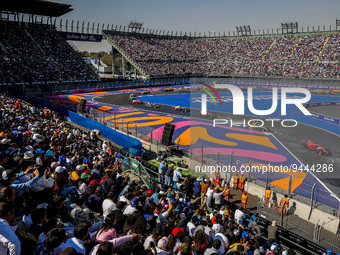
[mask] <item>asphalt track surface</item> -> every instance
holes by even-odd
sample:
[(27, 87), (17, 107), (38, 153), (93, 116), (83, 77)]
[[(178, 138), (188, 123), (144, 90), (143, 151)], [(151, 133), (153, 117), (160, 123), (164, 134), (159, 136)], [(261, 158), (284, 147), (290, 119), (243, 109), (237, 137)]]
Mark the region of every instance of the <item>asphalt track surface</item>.
[[(297, 164), (299, 166), (308, 164), (309, 168), (313, 164), (333, 164), (334, 169), (332, 173), (328, 172), (306, 171), (288, 174), (293, 177), (293, 193), (305, 198), (310, 198), (310, 192), (314, 183), (316, 183), (315, 194), (314, 198), (318, 205), (324, 204), (335, 209), (339, 208), (340, 191), (337, 187), (339, 170), (338, 149), (340, 130), (337, 126), (307, 117), (301, 120), (308, 124), (306, 125), (299, 123), (297, 127), (290, 130), (276, 125), (275, 128), (271, 128), (272, 134), (267, 134), (257, 131), (253, 131), (247, 128), (231, 127), (224, 126), (213, 128), (211, 118), (203, 118), (199, 116), (198, 111), (193, 109), (188, 113), (173, 110), (171, 104), (176, 105), (181, 102), (180, 96), (170, 100), (171, 96), (164, 96), (164, 102), (161, 108), (149, 108), (144, 105), (133, 104), (128, 98), (131, 93), (138, 93), (147, 90), (151, 90), (151, 95), (167, 95), (188, 93), (191, 85), (174, 85), (175, 92), (165, 93), (160, 91), (164, 88), (147, 88), (129, 89), (107, 92), (94, 92), (90, 93), (52, 96), (49, 100), (64, 100), (79, 103), (81, 99), (87, 99), (87, 106), (104, 111), (106, 115), (117, 115), (118, 123), (129, 121), (136, 123), (142, 121), (138, 128), (139, 132), (150, 137), (150, 128), (153, 128), (153, 138), (160, 140), (166, 119), (176, 126), (173, 141), (181, 136), (191, 138), (192, 135), (187, 136), (185, 130), (199, 128), (199, 132), (189, 132), (193, 134), (199, 134), (197, 141), (193, 143), (193, 153), (201, 154), (201, 142), (205, 141), (204, 155), (214, 161), (218, 151), (223, 159), (220, 160), (221, 164), (228, 165), (231, 152), (235, 151), (232, 164), (238, 167), (252, 159), (257, 163), (267, 165), (270, 161), (272, 166)], [(332, 151), (334, 155), (327, 157), (317, 156), (315, 152), (306, 150), (301, 144), (302, 139), (311, 139)], [(268, 179), (271, 185), (287, 190), (288, 184), (287, 174), (270, 172)], [(237, 122), (237, 117), (225, 112), (213, 112), (217, 118), (231, 118)], [(266, 181), (266, 174), (253, 173), (253, 178)], [(264, 145), (257, 144), (256, 139), (267, 139)], [(246, 120), (255, 118), (253, 116), (241, 116)], [(238, 142), (233, 145), (222, 145), (231, 141)], [(190, 146), (182, 145), (183, 150), (188, 150)], [(156, 119), (163, 119), (163, 125), (160, 121)], [(200, 130), (206, 131), (205, 136)], [(333, 132), (328, 132), (322, 129), (327, 129)], [(239, 138), (249, 136), (244, 140)], [(267, 104), (260, 99), (260, 103)], [(231, 137), (227, 135), (233, 135), (239, 137)], [(334, 198), (329, 194), (334, 193)], [(328, 99), (324, 97), (320, 100)], [(152, 120), (156, 123), (151, 124)], [(209, 139), (207, 135), (214, 140)], [(317, 128), (311, 126), (319, 126)]]
[(331, 117), (340, 119), (340, 106), (315, 106), (317, 107), (313, 107), (309, 108), (309, 111), (319, 114), (325, 115)]
[[(311, 171), (315, 177), (319, 179), (322, 183), (338, 197), (340, 197), (340, 189), (339, 185), (340, 181), (340, 147), (340, 137), (327, 131), (307, 125), (299, 123), (295, 128), (284, 128), (279, 125), (274, 128), (271, 128), (271, 133), (305, 166), (316, 166), (320, 164), (332, 165), (334, 168), (334, 172), (324, 172), (315, 170)], [(132, 103), (132, 101), (128, 99), (129, 93), (124, 94), (104, 95), (96, 99), (96, 101), (107, 104), (119, 105), (125, 107), (131, 107), (146, 110), (158, 111), (163, 113), (176, 114), (184, 116), (190, 116), (190, 113), (176, 112), (172, 109), (172, 106), (161, 105), (161, 108), (150, 108), (143, 105), (139, 105)], [(317, 138), (316, 142), (333, 152), (331, 156), (319, 156), (313, 151), (308, 150), (302, 146), (302, 140), (314, 139)], [(189, 93), (187, 92), (153, 92), (152, 95), (164, 95)], [(324, 115), (330, 115), (334, 110), (334, 106), (324, 110)], [(213, 112), (216, 116), (226, 118), (226, 113)], [(242, 116), (242, 118), (249, 119), (254, 117), (246, 117)], [(320, 107), (313, 107), (313, 113), (316, 108)], [(312, 182), (307, 185), (311, 186)], [(192, 110), (191, 116), (194, 114)]]

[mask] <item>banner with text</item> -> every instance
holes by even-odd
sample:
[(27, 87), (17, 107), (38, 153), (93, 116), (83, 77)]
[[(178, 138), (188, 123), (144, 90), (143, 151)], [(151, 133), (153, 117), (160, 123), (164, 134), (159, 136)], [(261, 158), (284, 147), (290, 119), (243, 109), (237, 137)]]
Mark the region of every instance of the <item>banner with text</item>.
[(80, 41), (97, 42), (101, 42), (102, 40), (102, 35), (94, 34), (75, 33), (73, 33), (75, 32), (59, 32), (59, 33), (65, 40)]

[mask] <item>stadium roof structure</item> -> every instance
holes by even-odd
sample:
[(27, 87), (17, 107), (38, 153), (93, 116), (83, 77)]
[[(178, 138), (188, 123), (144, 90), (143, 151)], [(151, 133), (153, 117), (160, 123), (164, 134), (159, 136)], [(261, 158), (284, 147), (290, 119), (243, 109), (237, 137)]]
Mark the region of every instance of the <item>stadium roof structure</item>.
[(39, 15), (53, 17), (58, 17), (63, 15), (73, 10), (72, 5), (73, 4), (58, 1), (46, 0), (13, 0), (9, 1), (8, 0), (4, 1), (0, 1), (0, 11), (6, 11), (16, 13), (21, 13)]

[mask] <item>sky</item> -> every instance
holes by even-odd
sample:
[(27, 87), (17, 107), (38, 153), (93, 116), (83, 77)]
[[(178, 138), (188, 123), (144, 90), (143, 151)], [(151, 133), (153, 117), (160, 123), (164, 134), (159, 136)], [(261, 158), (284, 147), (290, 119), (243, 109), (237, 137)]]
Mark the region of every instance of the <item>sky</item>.
[[(67, 0), (69, 1), (60, 0), (72, 4), (74, 10), (60, 17), (63, 21), (67, 19), (70, 21), (90, 22), (91, 26), (93, 22), (108, 25), (127, 26), (130, 21), (144, 22), (143, 28), (171, 31), (180, 31), (190, 33), (207, 33), (214, 31), (216, 34), (225, 32), (226, 34), (236, 32), (236, 26), (250, 25), (252, 31), (277, 29), (281, 27), (281, 22), (298, 22), (299, 27), (304, 27), (304, 32), (307, 26), (315, 26), (315, 30), (319, 24), (321, 30), (325, 24), (327, 31), (331, 25), (334, 30), (336, 19), (340, 19), (340, 0), (334, 0), (233, 0), (173, 0), (169, 1), (161, 0)], [(111, 48), (107, 42), (101, 43), (78, 43), (77, 41), (76, 46), (81, 50), (95, 51), (100, 50), (109, 51)]]

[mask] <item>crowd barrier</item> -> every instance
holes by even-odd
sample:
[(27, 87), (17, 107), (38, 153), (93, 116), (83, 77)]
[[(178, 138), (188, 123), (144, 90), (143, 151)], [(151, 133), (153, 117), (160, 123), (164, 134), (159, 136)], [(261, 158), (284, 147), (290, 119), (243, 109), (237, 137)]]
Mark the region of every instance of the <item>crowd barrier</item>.
[(96, 129), (100, 130), (101, 135), (112, 141), (113, 141), (120, 146), (122, 146), (124, 150), (135, 155), (140, 156), (141, 154), (142, 147), (142, 143), (138, 140), (132, 137), (116, 131), (110, 127), (96, 121), (77, 114), (71, 111), (68, 111), (69, 117), (71, 121), (86, 128), (91, 130)]

